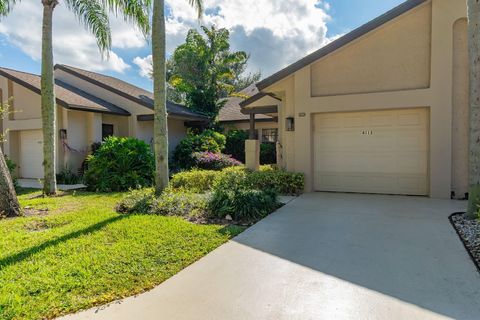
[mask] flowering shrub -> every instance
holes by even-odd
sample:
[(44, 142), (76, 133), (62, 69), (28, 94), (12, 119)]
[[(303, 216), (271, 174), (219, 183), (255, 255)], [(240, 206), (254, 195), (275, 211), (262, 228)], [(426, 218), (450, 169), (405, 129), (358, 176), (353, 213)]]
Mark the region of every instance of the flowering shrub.
[(242, 163), (228, 155), (223, 154), (219, 153), (209, 152), (196, 152), (192, 154), (194, 161), (194, 166), (201, 169), (212, 170), (221, 170), (225, 168), (230, 167), (242, 165)]
[(210, 130), (206, 130), (200, 134), (195, 134), (189, 133), (189, 135), (178, 144), (173, 153), (173, 165), (178, 167), (180, 169), (188, 169), (195, 166), (195, 162), (193, 156), (194, 152), (207, 152), (220, 153), (225, 147), (226, 139), (223, 134)]

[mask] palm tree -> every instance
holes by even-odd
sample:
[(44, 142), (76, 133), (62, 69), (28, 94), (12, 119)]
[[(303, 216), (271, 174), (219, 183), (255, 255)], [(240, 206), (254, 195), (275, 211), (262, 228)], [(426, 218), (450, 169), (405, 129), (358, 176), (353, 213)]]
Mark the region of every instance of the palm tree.
[(470, 133), (469, 156), (469, 201), (467, 214), (467, 218), (471, 219), (475, 218), (479, 209), (480, 199), (480, 4), (478, 0), (467, 0), (468, 12), (469, 66), (470, 76)]
[[(164, 0), (153, 0), (152, 35), (152, 51), (154, 94), (154, 148), (156, 169), (155, 176), (155, 192), (159, 196), (168, 185), (169, 181), (168, 152), (168, 133), (166, 103), (166, 44)], [(203, 0), (188, 0), (190, 4), (196, 8), (199, 18), (201, 17), (203, 9)]]
[[(56, 125), (56, 118), (53, 53), (52, 42), (52, 22), (54, 9), (59, 4), (59, 0), (41, 0), (43, 7), (41, 87), (42, 124), (44, 140), (43, 148), (44, 162), (44, 186), (43, 190), (46, 195), (56, 194), (55, 153), (56, 145), (55, 141)], [(149, 27), (147, 9), (144, 1), (136, 0), (63, 0), (64, 5), (75, 14), (78, 19), (96, 38), (98, 47), (103, 55), (107, 56), (111, 46), (111, 38), (108, 11), (117, 14), (121, 14), (128, 20), (135, 23), (147, 34)], [(0, 17), (8, 14), (16, 3), (21, 0), (0, 0)]]

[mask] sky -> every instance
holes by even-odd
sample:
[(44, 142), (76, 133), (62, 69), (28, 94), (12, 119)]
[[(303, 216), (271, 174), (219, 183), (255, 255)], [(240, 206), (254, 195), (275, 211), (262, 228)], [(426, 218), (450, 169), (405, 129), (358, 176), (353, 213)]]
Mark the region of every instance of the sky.
[[(188, 0), (166, 0), (167, 55), (171, 54), (177, 46), (184, 42), (186, 34), (190, 28), (199, 28), (200, 24), (227, 28), (230, 32), (232, 50), (243, 50), (250, 54), (248, 72), (260, 70), (263, 77), (268, 76), (398, 5), (405, 0), (204, 0), (205, 12), (200, 22), (195, 12), (188, 4)], [(64, 2), (61, 0), (54, 13), (54, 62), (69, 65), (114, 76), (151, 91), (152, 83), (148, 76), (151, 57), (150, 42), (135, 27), (112, 15), (110, 19), (112, 34), (112, 48), (108, 59), (102, 57), (94, 39), (65, 7)], [(38, 74), (40, 70), (41, 46), (41, 0), (22, 0), (14, 9), (9, 16), (0, 20), (0, 66)]]

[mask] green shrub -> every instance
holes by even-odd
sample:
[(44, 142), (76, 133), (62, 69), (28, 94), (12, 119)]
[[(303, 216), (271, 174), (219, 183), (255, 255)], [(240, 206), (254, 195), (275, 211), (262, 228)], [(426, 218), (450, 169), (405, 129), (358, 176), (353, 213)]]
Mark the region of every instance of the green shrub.
[(207, 152), (220, 153), (225, 147), (226, 139), (223, 134), (210, 130), (206, 130), (200, 134), (195, 134), (189, 133), (187, 137), (178, 144), (173, 153), (173, 160), (175, 165), (182, 169), (187, 169), (191, 168), (196, 164), (192, 155), (196, 152)]
[(66, 167), (60, 172), (56, 175), (56, 179), (58, 184), (63, 184), (70, 185), (79, 184), (83, 182), (83, 181), (82, 177), (74, 173), (70, 168)]
[(89, 190), (104, 192), (119, 191), (124, 191), (130, 189), (136, 189), (142, 187), (151, 186), (153, 182), (154, 164), (154, 158), (149, 146), (143, 141), (133, 138), (108, 137), (102, 144), (98, 150), (87, 158), (87, 168), (85, 174), (85, 182)]
[(248, 174), (244, 171), (230, 171), (222, 176), (215, 184), (212, 197), (209, 205), (209, 209), (213, 215), (219, 218), (224, 218), (229, 214), (235, 221), (254, 221), (262, 218), (269, 214), (278, 208), (277, 195), (275, 191), (271, 189), (259, 190), (250, 188), (246, 181)]
[(304, 186), (304, 175), (300, 173), (294, 173), (278, 170), (270, 170), (268, 171), (259, 171), (251, 172), (248, 174), (246, 183), (253, 188), (262, 190), (269, 189), (273, 189), (280, 194), (298, 194), (303, 192)]
[(118, 203), (116, 207), (116, 211), (122, 213), (130, 214), (131, 213), (141, 213), (145, 214), (150, 213), (155, 198), (154, 189), (148, 188), (144, 189), (133, 190)]
[(277, 162), (276, 157), (276, 145), (273, 143), (261, 143), (260, 146), (260, 163), (263, 164), (274, 164)]
[(208, 170), (191, 170), (189, 171), (184, 171), (173, 175), (170, 181), (171, 187), (177, 189), (184, 189), (194, 193), (202, 193), (211, 190), (213, 186), (214, 182), (222, 173), (218, 171)]
[(231, 130), (226, 133), (226, 141), (224, 153), (230, 155), (234, 158), (245, 164), (245, 140), (249, 139), (249, 134), (243, 130)]
[(154, 200), (151, 208), (150, 213), (168, 216), (178, 216), (191, 219), (207, 218), (209, 215), (208, 206), (210, 195), (206, 194), (191, 193), (186, 191), (169, 189), (164, 192), (160, 197)]

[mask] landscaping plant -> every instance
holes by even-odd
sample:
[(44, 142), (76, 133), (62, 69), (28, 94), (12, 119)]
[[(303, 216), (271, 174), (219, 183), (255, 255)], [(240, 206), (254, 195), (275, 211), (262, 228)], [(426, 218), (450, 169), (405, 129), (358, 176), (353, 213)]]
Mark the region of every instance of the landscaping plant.
[(277, 162), (276, 157), (276, 145), (273, 143), (261, 143), (260, 146), (260, 163), (263, 165), (275, 164)]
[(249, 137), (248, 132), (243, 130), (231, 130), (226, 133), (226, 141), (225, 148), (223, 152), (230, 155), (234, 158), (245, 164), (245, 142)]
[(173, 160), (180, 169), (188, 169), (195, 166), (195, 161), (193, 155), (196, 152), (207, 152), (220, 153), (225, 147), (226, 139), (223, 134), (210, 130), (206, 130), (201, 133), (197, 134), (190, 132), (187, 137), (178, 144), (174, 151)]
[(119, 191), (125, 191), (129, 189), (133, 189), (152, 186), (153, 182), (154, 164), (154, 159), (149, 145), (142, 141), (134, 138), (108, 137), (96, 152), (87, 158), (87, 169), (85, 173), (85, 182), (89, 190), (104, 192)]
[(221, 170), (230, 167), (238, 166), (242, 165), (242, 163), (228, 155), (220, 153), (206, 152), (196, 152), (192, 155), (194, 160), (194, 167), (201, 169), (212, 170)]

